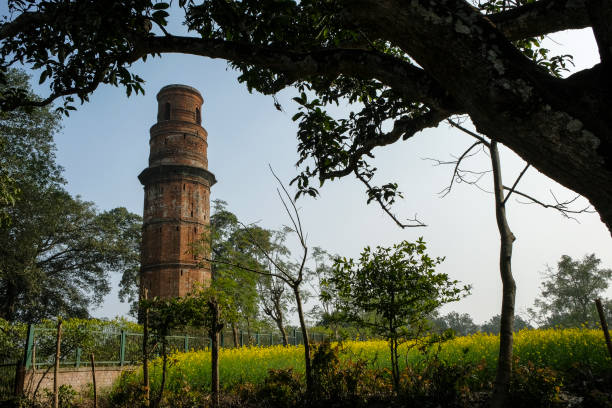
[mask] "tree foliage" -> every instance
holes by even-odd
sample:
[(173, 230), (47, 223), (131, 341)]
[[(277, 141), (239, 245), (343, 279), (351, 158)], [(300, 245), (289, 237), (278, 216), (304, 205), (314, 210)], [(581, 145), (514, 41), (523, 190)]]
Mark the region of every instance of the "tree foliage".
[(436, 272), (434, 268), (442, 262), (443, 258), (431, 258), (425, 251), (427, 246), (421, 238), (414, 243), (405, 241), (388, 248), (378, 247), (374, 250), (366, 246), (357, 264), (353, 259), (338, 259), (335, 264), (334, 277), (331, 279), (338, 290), (341, 301), (341, 308), (349, 320), (372, 329), (375, 333), (389, 340), (395, 387), (399, 386), (399, 365), (398, 346), (405, 341), (422, 337), (427, 333), (427, 316), (443, 304), (458, 300), (469, 290), (469, 286), (457, 287), (457, 281), (450, 280), (447, 274)]
[[(460, 313), (453, 311), (441, 316), (436, 316), (431, 319), (432, 323), (433, 329), (439, 332), (450, 329), (458, 336), (464, 336), (473, 334), (479, 331), (479, 326), (475, 323), (470, 315), (466, 313)], [(499, 330), (499, 324), (498, 326), (498, 332)]]
[[(316, 184), (353, 174), (365, 184), (368, 200), (377, 201), (387, 211), (399, 193), (399, 186), (391, 180), (376, 184), (370, 159), (375, 148), (407, 140), (419, 132), (457, 114), (468, 114), (480, 133), (506, 145), (541, 172), (589, 199), (609, 228), (612, 224), (612, 182), (610, 136), (612, 40), (608, 28), (612, 13), (606, 2), (556, 0), (510, 1), (423, 0), (415, 2), (364, 0), (229, 0), (180, 0), (172, 9), (167, 2), (151, 0), (115, 1), (9, 0), (9, 14), (0, 26), (0, 74), (14, 63), (28, 63), (41, 70), (40, 82), (48, 84), (51, 92), (44, 101), (34, 101), (18, 89), (6, 89), (0, 96), (0, 104), (4, 110), (20, 105), (35, 106), (64, 97), (63, 111), (71, 110), (74, 96), (85, 101), (100, 83), (124, 86), (128, 94), (142, 91), (142, 79), (133, 72), (132, 62), (167, 53), (183, 53), (228, 60), (248, 89), (270, 94), (292, 86), (301, 109), (293, 118), (299, 122), (298, 143), (300, 173), (296, 180), (302, 194), (316, 194)], [(560, 30), (592, 28), (602, 62), (566, 78), (560, 77), (571, 61), (564, 55), (553, 55), (539, 44), (543, 36)], [(353, 111), (343, 118), (334, 118), (328, 111), (329, 105), (354, 101)], [(168, 32), (167, 20), (175, 16), (183, 20), (189, 35)], [(394, 217), (399, 226), (423, 225), (418, 221), (407, 222)]]
[[(496, 335), (500, 333), (501, 315), (497, 314), (487, 321), (483, 323), (480, 327), (480, 331)], [(514, 318), (513, 328), (514, 332), (517, 332), (524, 329), (531, 329), (533, 328), (524, 318), (517, 314)]]
[[(612, 276), (612, 269), (600, 268), (601, 260), (593, 254), (587, 254), (580, 260), (575, 260), (566, 254), (562, 256), (555, 269), (548, 267), (544, 275), (545, 279), (541, 286), (541, 295), (536, 300), (531, 312), (538, 324), (547, 327), (580, 327), (584, 325), (595, 327), (600, 323), (595, 304), (595, 299), (599, 298), (608, 289), (610, 280)], [(612, 299), (602, 299), (608, 318), (612, 317)]]
[[(0, 156), (0, 171), (9, 177), (18, 189), (12, 204), (0, 209), (9, 221), (0, 225), (0, 316), (8, 320), (39, 321), (44, 318), (60, 315), (67, 317), (87, 317), (89, 307), (98, 305), (109, 291), (109, 273), (113, 271), (136, 275), (139, 267), (140, 217), (130, 213), (123, 207), (99, 213), (93, 204), (71, 196), (63, 188), (62, 168), (55, 162), (54, 134), (60, 129), (60, 118), (47, 107), (29, 109), (21, 109), (0, 113), (0, 144), (3, 150)], [(7, 78), (10, 84), (31, 93), (27, 85), (28, 78), (23, 72), (11, 71)]]

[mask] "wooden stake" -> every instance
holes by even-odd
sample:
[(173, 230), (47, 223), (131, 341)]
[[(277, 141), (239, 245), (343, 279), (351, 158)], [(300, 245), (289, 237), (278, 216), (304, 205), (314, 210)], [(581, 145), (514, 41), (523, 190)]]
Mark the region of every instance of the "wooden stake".
[(58, 375), (60, 360), (61, 345), (62, 327), (62, 320), (58, 318), (57, 328), (56, 345), (56, 349), (54, 369), (53, 391), (54, 399), (54, 408), (59, 408), (58, 380)]
[(604, 335), (609, 353), (611, 358), (612, 358), (612, 344), (609, 333), (607, 324), (604, 313), (603, 307), (601, 301), (598, 297), (595, 301), (598, 312), (600, 319), (602, 329), (604, 333)]
[[(145, 307), (144, 311), (143, 322), (143, 376), (144, 398), (144, 406), (149, 408), (150, 402), (150, 386), (148, 366), (148, 334), (149, 312), (148, 307)], [(144, 287), (143, 294), (144, 301), (148, 300), (148, 289)]]
[(92, 374), (93, 390), (93, 399), (94, 405), (93, 403), (93, 408), (97, 408), (97, 394), (96, 381), (95, 366), (94, 353), (91, 353), (90, 356)]

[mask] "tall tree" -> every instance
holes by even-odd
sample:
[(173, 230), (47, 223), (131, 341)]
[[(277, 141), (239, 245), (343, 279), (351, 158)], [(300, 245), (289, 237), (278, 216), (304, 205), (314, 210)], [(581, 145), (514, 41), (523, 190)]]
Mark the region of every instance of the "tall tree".
[[(250, 272), (263, 277), (271, 277), (281, 280), (290, 288), (294, 298), (300, 326), (304, 351), (306, 382), (307, 391), (312, 391), (313, 381), (310, 342), (305, 318), (303, 285), (308, 277), (307, 263), (309, 250), (298, 209), (294, 200), (280, 180), (271, 169), (272, 173), (280, 187), (277, 192), (291, 223), (291, 227), (285, 227), (284, 232), (295, 234), (301, 249), (298, 262), (293, 262), (289, 259), (290, 255), (288, 251), (282, 258), (278, 256), (279, 252), (272, 247), (266, 247), (261, 239), (255, 234), (258, 230), (242, 224), (242, 229), (249, 237), (250, 243), (256, 247), (264, 260), (268, 263), (263, 266), (271, 265), (274, 269), (256, 268), (240, 263), (235, 260), (216, 257), (213, 250), (210, 258), (206, 260), (219, 265), (224, 265)], [(205, 250), (199, 253), (206, 254)]]
[[(612, 269), (600, 268), (601, 260), (593, 254), (587, 254), (580, 260), (575, 260), (566, 254), (562, 256), (555, 269), (548, 267), (545, 273), (545, 279), (541, 286), (541, 296), (535, 300), (534, 309), (529, 310), (539, 325), (549, 327), (559, 326), (566, 327), (579, 327), (584, 324), (593, 327), (599, 325), (599, 319), (594, 301), (608, 289), (612, 275)], [(611, 315), (607, 318), (612, 318), (612, 299), (602, 299), (606, 304), (605, 310)]]
[(311, 314), (315, 314), (321, 324), (328, 327), (333, 331), (334, 337), (337, 341), (339, 334), (339, 326), (346, 322), (340, 310), (340, 301), (337, 288), (335, 288), (333, 279), (334, 273), (334, 261), (338, 256), (333, 257), (326, 251), (319, 247), (314, 247), (312, 257), (315, 264), (314, 268), (311, 273), (310, 281), (317, 296), (320, 303), (313, 308)]
[[(10, 221), (0, 224), (0, 316), (8, 320), (21, 320), (34, 321), (58, 315), (83, 317), (88, 315), (88, 308), (98, 304), (109, 291), (108, 274), (112, 271), (132, 273), (139, 268), (140, 218), (121, 207), (100, 214), (92, 204), (70, 196), (63, 188), (62, 169), (56, 164), (53, 137), (60, 127), (60, 118), (47, 107), (4, 112), (0, 114), (0, 144), (3, 150), (0, 156), (0, 170), (14, 181), (19, 190), (12, 204), (1, 209)], [(22, 72), (12, 70), (6, 77), (7, 85), (19, 88), (31, 98), (36, 99), (27, 85), (28, 77)]]
[(287, 289), (286, 282), (275, 275), (282, 271), (274, 264), (278, 265), (283, 269), (287, 269), (291, 266), (286, 261), (290, 252), (285, 245), (287, 231), (278, 231), (272, 233), (272, 243), (269, 254), (271, 259), (275, 259), (273, 263), (267, 259), (265, 270), (272, 272), (269, 274), (264, 274), (259, 277), (258, 286), (258, 290), (262, 312), (271, 319), (273, 320), (281, 334), (284, 347), (288, 345), (288, 338), (285, 326), (291, 300), (291, 295)]
[(466, 313), (461, 314), (457, 312), (453, 311), (445, 315), (441, 316), (437, 316), (432, 319), (433, 324), (435, 329), (439, 331), (443, 331), (451, 328), (457, 336), (466, 336), (478, 332), (479, 328), (477, 324), (475, 324), (471, 316)]
[[(497, 314), (492, 317), (487, 321), (480, 326), (479, 330), (485, 333), (496, 334), (496, 335), (500, 333), (501, 315)], [(532, 329), (533, 327), (520, 315), (516, 314), (514, 317), (513, 326), (514, 333), (525, 329)]]
[[(257, 240), (258, 245), (268, 249), (270, 245), (270, 232), (256, 226), (250, 226), (248, 233), (243, 229), (236, 215), (227, 210), (227, 203), (221, 200), (214, 200), (210, 231), (212, 240), (210, 249), (213, 260), (221, 259), (253, 268), (261, 267), (263, 260), (260, 255), (258, 247), (251, 242), (252, 238)], [(258, 298), (257, 286), (258, 276), (252, 273), (228, 264), (217, 263), (213, 262), (212, 266), (215, 270), (217, 287), (233, 299), (235, 307), (238, 311), (239, 320), (232, 323), (234, 346), (238, 346), (239, 342), (238, 335), (238, 325), (243, 324), (250, 328), (251, 323), (257, 318), (258, 310)]]
[[(612, 9), (608, 1), (565, 0), (513, 1), (422, 0), (415, 2), (396, 0), (250, 0), (179, 0), (181, 8), (167, 9), (169, 4), (152, 0), (118, 1), (8, 0), (10, 13), (0, 27), (0, 73), (13, 63), (28, 62), (41, 70), (41, 81), (50, 84), (50, 96), (43, 101), (31, 101), (15, 88), (1, 93), (0, 103), (5, 110), (18, 105), (40, 105), (64, 96), (66, 110), (74, 95), (84, 101), (102, 83), (125, 86), (128, 94), (142, 91), (142, 79), (133, 73), (132, 63), (151, 55), (181, 53), (225, 59), (242, 74), (238, 78), (250, 88), (271, 95), (290, 85), (300, 91), (309, 89), (316, 99), (297, 98), (304, 109), (299, 117), (299, 163), (307, 164), (297, 180), (304, 193), (316, 193), (307, 183), (312, 177), (325, 181), (353, 174), (365, 184), (370, 198), (380, 202), (387, 210), (398, 187), (392, 182), (377, 187), (370, 183), (374, 169), (367, 164), (373, 149), (406, 140), (425, 128), (434, 127), (453, 114), (468, 114), (480, 132), (505, 145), (544, 174), (589, 199), (608, 228), (612, 230), (612, 113), (612, 36), (609, 31)], [(558, 31), (590, 27), (593, 31), (601, 62), (566, 78), (557, 78), (544, 69), (541, 54), (519, 46)], [(334, 120), (326, 112), (326, 106), (343, 100), (362, 103), (344, 119)], [(171, 33), (166, 29), (169, 12), (181, 13), (189, 33)], [(560, 56), (553, 61), (561, 70), (566, 61)]]

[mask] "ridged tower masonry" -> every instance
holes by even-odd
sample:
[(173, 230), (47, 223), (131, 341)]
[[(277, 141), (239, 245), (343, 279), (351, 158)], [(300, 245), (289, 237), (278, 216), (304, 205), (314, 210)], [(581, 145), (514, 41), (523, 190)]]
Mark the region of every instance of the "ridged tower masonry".
[(208, 228), (210, 221), (210, 188), (216, 181), (214, 175), (208, 171), (207, 152), (207, 132), (201, 125), (202, 95), (195, 89), (185, 85), (169, 85), (162, 88), (157, 95), (158, 106), (157, 123), (150, 128), (150, 147), (149, 166), (137, 176), (144, 187), (144, 207), (141, 261), (141, 288), (147, 288), (149, 298), (156, 296), (163, 298), (183, 296), (190, 292), (196, 282), (207, 282), (210, 278), (210, 265), (198, 267), (190, 246)]

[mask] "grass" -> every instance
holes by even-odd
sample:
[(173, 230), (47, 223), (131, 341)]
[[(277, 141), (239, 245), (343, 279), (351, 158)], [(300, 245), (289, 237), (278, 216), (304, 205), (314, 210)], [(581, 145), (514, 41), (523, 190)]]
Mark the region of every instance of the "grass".
[[(536, 367), (547, 367), (560, 372), (570, 372), (577, 362), (588, 365), (594, 373), (612, 369), (612, 365), (601, 331), (588, 329), (547, 329), (545, 330), (524, 330), (514, 334), (514, 353), (520, 365), (530, 362)], [(279, 345), (270, 347), (247, 347), (232, 349), (220, 349), (220, 383), (227, 388), (243, 383), (261, 384), (266, 377), (269, 369), (292, 368), (297, 372), (304, 372), (304, 346), (294, 346), (284, 347)], [(492, 376), (496, 366), (499, 343), (498, 336), (479, 333), (470, 336), (458, 337), (441, 345), (439, 350), (435, 347), (440, 359), (446, 363), (462, 365), (470, 363), (484, 365), (488, 375)], [(168, 390), (178, 391), (184, 389), (207, 389), (210, 383), (210, 353), (206, 350), (186, 353), (175, 353), (170, 358)], [(388, 347), (386, 341), (376, 340), (367, 341), (348, 341), (341, 344), (343, 360), (365, 359), (372, 368), (386, 369), (390, 367)], [(417, 365), (427, 358), (408, 342), (400, 347), (403, 365)], [(153, 388), (157, 387), (161, 376), (161, 363), (157, 359), (151, 368)], [(128, 381), (137, 381), (142, 377), (142, 372), (135, 372)]]

